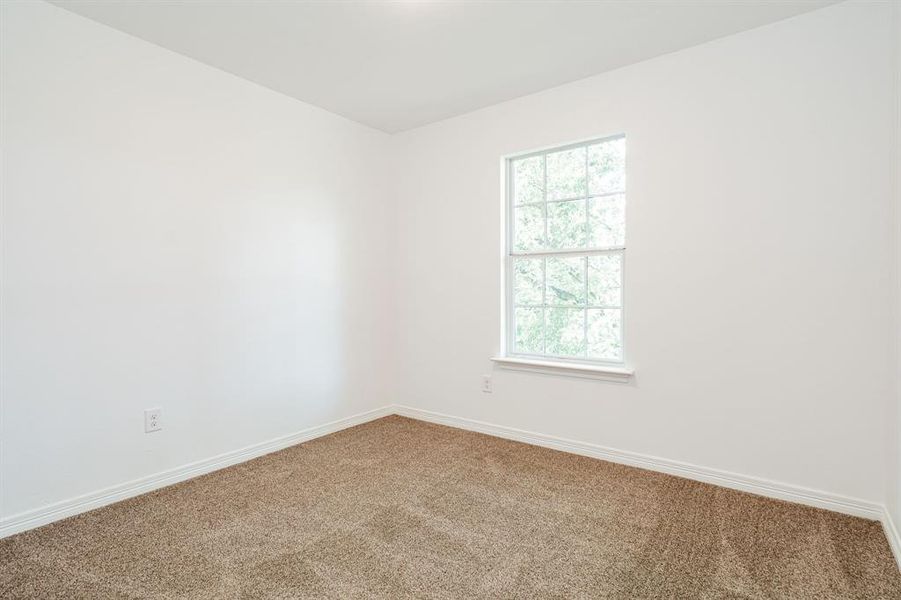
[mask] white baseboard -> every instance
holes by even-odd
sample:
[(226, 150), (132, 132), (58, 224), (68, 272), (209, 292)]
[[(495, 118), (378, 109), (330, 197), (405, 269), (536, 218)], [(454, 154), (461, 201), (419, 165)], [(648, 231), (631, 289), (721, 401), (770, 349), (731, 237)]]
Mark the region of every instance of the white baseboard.
[(552, 436), (433, 412), (411, 407), (396, 405), (394, 412), (399, 415), (553, 449), (664, 473), (777, 499), (829, 510), (873, 520), (882, 520), (885, 512), (881, 504), (784, 483), (671, 460)]
[(890, 546), (900, 570), (901, 570), (901, 533), (894, 522), (890, 513), (886, 507), (882, 519), (883, 527)]
[(80, 496), (0, 519), (0, 538), (8, 536), (151, 491), (243, 462), (307, 441), (376, 419), (393, 414), (393, 406), (385, 406), (380, 408), (307, 429), (288, 435), (226, 453)]
[(825, 509), (882, 522), (888, 541), (901, 568), (901, 536), (887, 509), (881, 504), (807, 488), (612, 448), (517, 429), (400, 405), (389, 405), (203, 460), (70, 499), (0, 519), (0, 538), (5, 537), (227, 467), (310, 440), (393, 414), (585, 456), (669, 474), (768, 497)]

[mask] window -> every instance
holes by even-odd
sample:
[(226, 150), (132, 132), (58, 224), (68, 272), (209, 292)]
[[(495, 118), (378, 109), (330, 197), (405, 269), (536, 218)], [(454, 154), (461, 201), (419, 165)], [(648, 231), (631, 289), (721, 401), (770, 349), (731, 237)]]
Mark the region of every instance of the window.
[(623, 364), (623, 281), (625, 250), (625, 136), (617, 136), (514, 157), (506, 160), (507, 220), (505, 264), (506, 326), (506, 356), (600, 364)]

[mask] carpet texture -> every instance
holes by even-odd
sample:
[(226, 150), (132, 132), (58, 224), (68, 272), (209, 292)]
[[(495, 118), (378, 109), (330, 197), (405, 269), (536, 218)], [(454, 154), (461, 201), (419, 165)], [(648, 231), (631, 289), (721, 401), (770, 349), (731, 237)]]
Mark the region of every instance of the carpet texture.
[(0, 541), (0, 598), (606, 598), (901, 599), (901, 578), (879, 523), (728, 490), (684, 479), (392, 416)]

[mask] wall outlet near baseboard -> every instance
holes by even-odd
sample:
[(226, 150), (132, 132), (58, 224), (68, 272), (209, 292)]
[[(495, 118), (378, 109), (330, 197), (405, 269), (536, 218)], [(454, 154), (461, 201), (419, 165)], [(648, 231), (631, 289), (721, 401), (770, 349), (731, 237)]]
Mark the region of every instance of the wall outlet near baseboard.
[(144, 412), (145, 433), (159, 431), (162, 429), (161, 414), (161, 408), (155, 408), (151, 409), (146, 409)]
[(483, 375), (482, 386), (482, 393), (492, 393), (493, 389), (492, 388), (492, 380), (490, 375)]

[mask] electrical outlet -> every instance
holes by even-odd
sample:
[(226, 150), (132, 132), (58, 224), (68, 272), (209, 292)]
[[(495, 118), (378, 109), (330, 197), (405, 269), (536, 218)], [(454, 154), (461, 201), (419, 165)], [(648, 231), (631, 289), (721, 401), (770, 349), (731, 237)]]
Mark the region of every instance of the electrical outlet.
[(482, 388), (482, 393), (492, 393), (492, 380), (490, 375), (483, 375)]
[(156, 408), (152, 409), (146, 409), (144, 412), (145, 433), (159, 431), (162, 429), (161, 414), (161, 408)]

